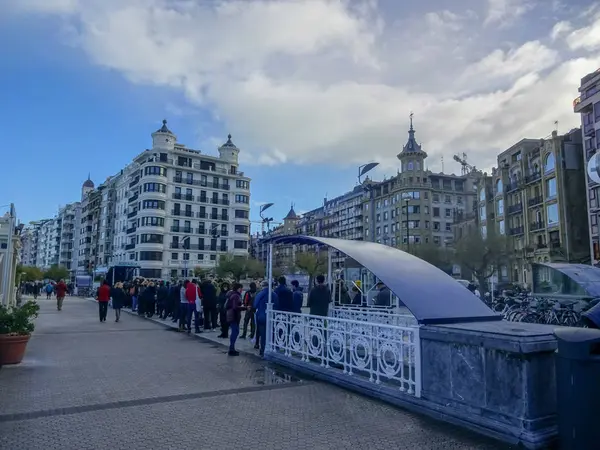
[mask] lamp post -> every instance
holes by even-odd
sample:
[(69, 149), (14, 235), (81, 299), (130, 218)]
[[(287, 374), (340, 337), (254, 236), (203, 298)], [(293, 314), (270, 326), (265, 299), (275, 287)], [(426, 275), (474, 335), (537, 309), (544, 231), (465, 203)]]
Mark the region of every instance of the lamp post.
[(266, 223), (267, 229), (267, 231), (270, 232), (270, 224), (273, 220), (273, 218), (265, 217), (263, 215), (264, 212), (268, 209), (274, 205), (274, 203), (266, 203), (262, 205), (261, 205), (260, 209), (259, 214), (262, 220), (262, 230), (261, 230), (264, 237), (264, 226)]
[(361, 177), (365, 175), (368, 172), (375, 168), (380, 163), (376, 162), (372, 162), (370, 163), (364, 164), (358, 167), (358, 183), (361, 184)]

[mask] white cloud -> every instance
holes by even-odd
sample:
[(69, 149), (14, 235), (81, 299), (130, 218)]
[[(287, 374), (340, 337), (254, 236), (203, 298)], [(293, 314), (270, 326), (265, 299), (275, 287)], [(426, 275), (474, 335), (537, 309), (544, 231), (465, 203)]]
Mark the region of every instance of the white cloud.
[(486, 17), (484, 21), (484, 25), (496, 24), (504, 26), (509, 24), (529, 11), (535, 6), (533, 2), (529, 0), (487, 0), (488, 9)]
[[(457, 6), (455, 10), (430, 11), (421, 15), (391, 15), (371, 0), (221, 0), (217, 2), (196, 2), (185, 0), (89, 0), (80, 3), (61, 0), (38, 1), (41, 13), (60, 13), (63, 25), (71, 30), (70, 42), (84, 50), (92, 63), (118, 71), (134, 83), (168, 86), (185, 92), (192, 107), (208, 107), (234, 137), (244, 163), (269, 165), (314, 162), (359, 164), (373, 160), (381, 162), (380, 173), (394, 174), (398, 165), (395, 158), (405, 141), (409, 111), (414, 111), (417, 137), (429, 154), (428, 167), (439, 171), (442, 154), (448, 162), (454, 153), (467, 151), (470, 161), (480, 167), (491, 167), (497, 153), (524, 137), (536, 138), (548, 135), (557, 119), (563, 132), (580, 123), (571, 106), (581, 77), (600, 66), (600, 53), (596, 44), (598, 22), (567, 26), (564, 16), (555, 24), (549, 40), (547, 27), (537, 31), (536, 37), (519, 40), (516, 32), (482, 24), (505, 24), (533, 8), (532, 2), (509, 0), (489, 0), (487, 10), (476, 12)], [(557, 45), (563, 37), (571, 48), (581, 52), (569, 54)], [(172, 111), (185, 111), (191, 105), (173, 106)], [(28, 0), (26, 12), (33, 12), (34, 1)], [(568, 18), (571, 24), (580, 23), (580, 18)], [(445, 170), (453, 170), (449, 162)]]

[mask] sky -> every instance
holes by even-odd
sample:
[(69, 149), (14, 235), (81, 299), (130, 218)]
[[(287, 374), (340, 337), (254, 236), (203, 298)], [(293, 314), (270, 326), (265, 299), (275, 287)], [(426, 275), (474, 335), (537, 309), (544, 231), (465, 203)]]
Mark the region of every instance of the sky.
[(251, 177), (252, 217), (258, 220), (258, 204), (274, 202), (269, 215), (280, 221), (293, 202), (298, 213), (322, 206), (323, 199), (337, 196), (356, 186), (358, 166), (375, 160), (380, 165), (370, 175), (379, 180), (396, 174), (400, 165), (396, 157), (407, 139), (409, 113), (413, 113), (417, 139), (422, 143), (430, 170), (459, 173), (460, 169), (451, 156), (466, 153), (470, 164), (489, 171), (497, 154), (523, 138), (542, 138), (557, 127), (562, 134), (581, 123), (571, 106), (582, 77), (600, 67), (600, 3), (589, 0), (427, 0), (416, 2), (385, 0), (0, 0), (0, 56), (2, 60), (0, 109), (2, 170), (0, 181), (0, 207), (14, 201), (21, 222), (54, 216), (59, 206), (79, 199), (81, 185), (89, 174), (98, 185), (151, 145), (151, 136), (165, 118), (180, 142), (214, 156), (230, 132), (241, 151), (241, 169)]

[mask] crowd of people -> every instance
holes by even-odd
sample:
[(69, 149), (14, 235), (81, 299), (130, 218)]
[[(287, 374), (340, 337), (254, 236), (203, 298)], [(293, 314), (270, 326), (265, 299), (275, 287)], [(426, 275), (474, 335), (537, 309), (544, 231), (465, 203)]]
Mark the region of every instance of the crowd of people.
[[(242, 284), (208, 278), (187, 280), (174, 283), (161, 281), (157, 282), (138, 278), (130, 282), (118, 282), (112, 287), (107, 280), (98, 288), (96, 296), (99, 306), (99, 322), (106, 322), (109, 302), (115, 312), (115, 323), (120, 321), (122, 308), (129, 308), (140, 316), (150, 318), (157, 316), (162, 320), (170, 320), (178, 325), (178, 332), (196, 333), (220, 331), (219, 338), (229, 339), (229, 355), (235, 356), (239, 354), (235, 347), (238, 338), (255, 340), (254, 348), (258, 350), (260, 355), (264, 354), (266, 334), (266, 315), (269, 286), (269, 281), (251, 282), (244, 292)], [(304, 292), (297, 280), (292, 280), (290, 288), (285, 277), (280, 277), (274, 285), (271, 296), (274, 310), (301, 313), (304, 302)], [(311, 314), (327, 316), (332, 297), (323, 275), (316, 276), (316, 284), (308, 295), (308, 305)]]

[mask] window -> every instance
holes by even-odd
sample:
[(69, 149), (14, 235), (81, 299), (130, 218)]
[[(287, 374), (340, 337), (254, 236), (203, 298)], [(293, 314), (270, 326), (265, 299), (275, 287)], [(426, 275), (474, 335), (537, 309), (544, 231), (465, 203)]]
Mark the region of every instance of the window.
[(436, 203), (439, 202), (439, 194), (435, 194), (435, 192), (432, 196), (432, 201)]
[(482, 205), (479, 209), (480, 215), (480, 220), (486, 220), (486, 208), (483, 206)]
[(440, 217), (440, 208), (436, 207), (434, 207), (433, 210), (433, 217)]
[(547, 173), (553, 171), (555, 168), (555, 158), (553, 154), (554, 153), (549, 153), (546, 157), (546, 158), (544, 162), (544, 172)]
[(234, 230), (235, 233), (242, 234), (247, 234), (249, 233), (249, 229), (248, 226), (244, 225), (235, 225)]
[(548, 205), (546, 208), (547, 221), (548, 225), (557, 225), (559, 222), (559, 217), (558, 206), (555, 202), (554, 204)]
[(550, 198), (555, 198), (557, 193), (556, 190), (556, 179), (554, 176), (553, 178), (547, 179), (546, 182), (546, 189), (547, 197)]
[(447, 232), (451, 232), (452, 230), (452, 224), (450, 222), (446, 222), (445, 227), (445, 231)]
[(482, 227), (481, 225), (481, 234), (483, 239), (486, 239), (487, 237), (487, 228), (484, 224)]
[(167, 176), (167, 172), (166, 168), (155, 166), (149, 166), (144, 168), (144, 174), (147, 175), (153, 175), (166, 177)]
[(383, 214), (383, 220), (388, 220), (388, 213), (386, 210)]
[(141, 220), (141, 226), (164, 227), (164, 218), (156, 217), (142, 217)]
[(249, 190), (249, 182), (244, 180), (236, 180), (236, 187), (240, 189)]
[(499, 199), (497, 202), (497, 214), (499, 215), (503, 215), (504, 211), (503, 199)]
[(420, 192), (418, 191), (409, 191), (411, 192), (406, 192), (402, 194), (402, 197), (405, 198), (419, 199), (420, 197)]
[(165, 184), (157, 183), (145, 183), (143, 186), (143, 191), (146, 192), (155, 192), (166, 193), (166, 186)]
[(241, 203), (248, 204), (249, 202), (249, 197), (246, 195), (235, 194), (235, 202), (237, 203)]
[(452, 216), (452, 209), (448, 208), (446, 208), (445, 211), (445, 217), (447, 218), (451, 218)]
[(503, 184), (501, 179), (498, 179), (496, 183), (496, 194), (498, 194), (502, 193), (503, 189)]
[(501, 220), (498, 225), (499, 225), (499, 233), (502, 235), (506, 234), (505, 233), (505, 224), (504, 220)]
[(409, 161), (407, 165), (407, 170), (411, 170), (411, 172), (414, 168), (414, 164), (413, 161)]
[(235, 240), (234, 243), (234, 248), (237, 249), (247, 249), (248, 247), (248, 242), (243, 240)]
[(235, 218), (248, 219), (249, 217), (249, 212), (245, 210), (235, 210), (234, 214)]
[(139, 253), (139, 260), (142, 261), (162, 261), (163, 257), (163, 256), (162, 252), (158, 251), (142, 251), (140, 252)]
[(160, 209), (164, 210), (165, 208), (165, 203), (164, 201), (154, 200), (144, 200), (142, 203), (142, 209)]
[(142, 234), (140, 237), (140, 243), (151, 243), (162, 244), (164, 236), (159, 234)]
[(480, 196), (479, 194), (480, 201), (485, 201), (486, 199), (485, 187), (484, 189), (483, 187), (480, 191)]

